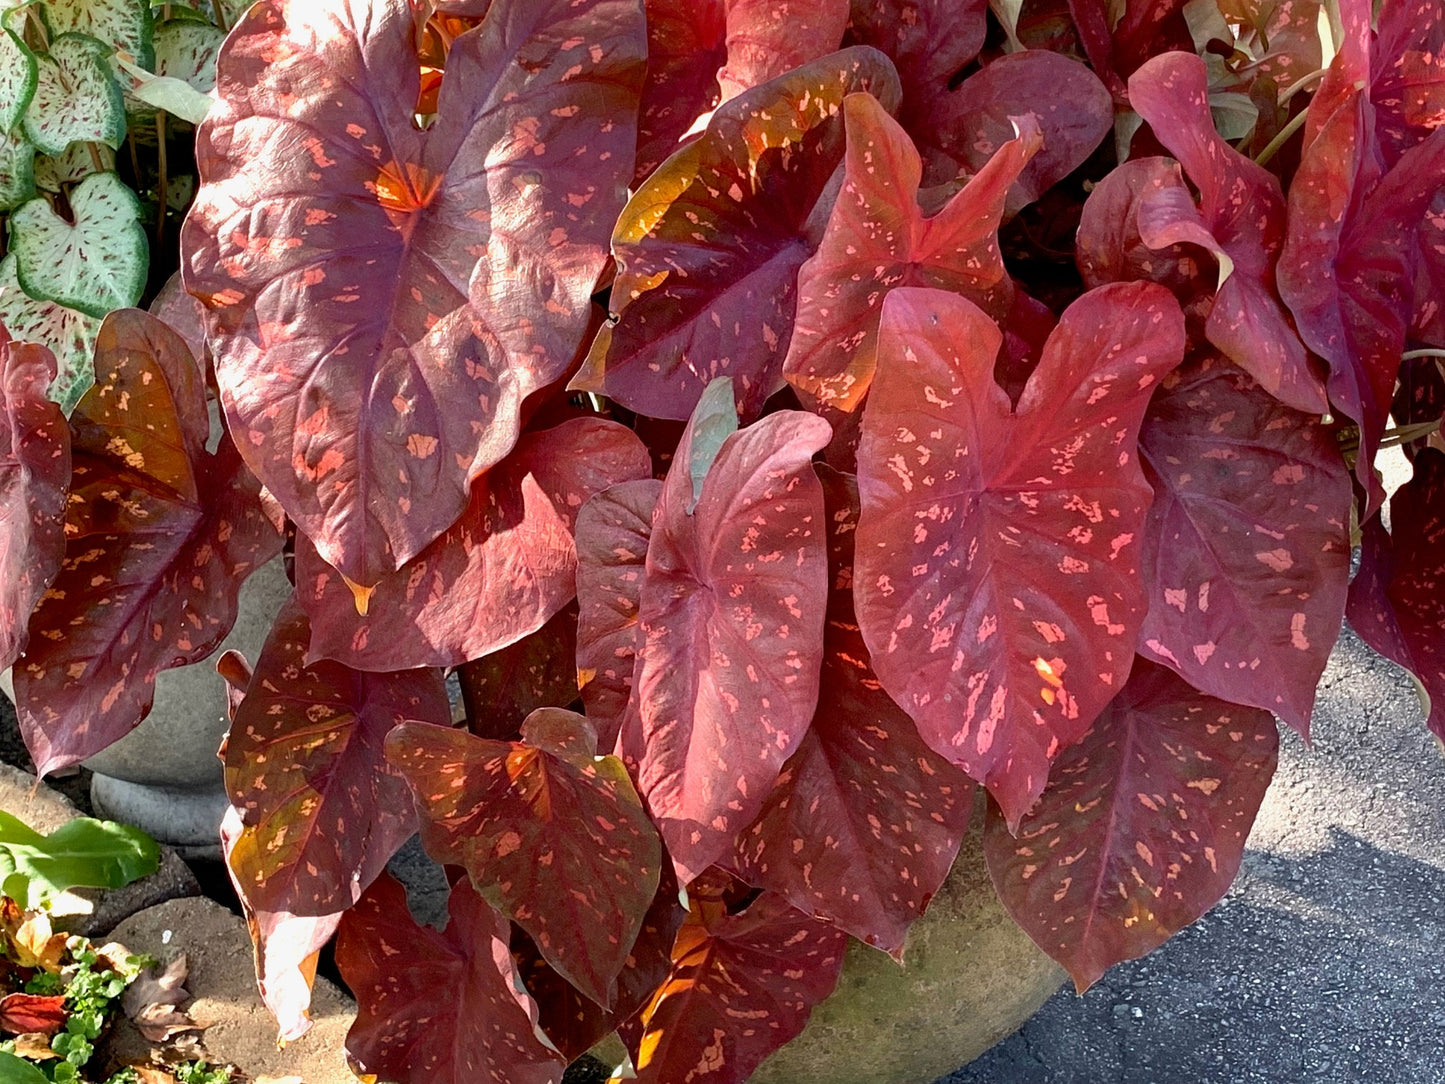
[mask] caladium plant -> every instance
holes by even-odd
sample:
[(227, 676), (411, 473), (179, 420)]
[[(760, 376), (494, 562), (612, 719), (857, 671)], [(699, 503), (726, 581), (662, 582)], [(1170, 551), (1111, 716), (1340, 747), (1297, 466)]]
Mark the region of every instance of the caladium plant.
[[(10, 214), (0, 274), (0, 662), (13, 663), (20, 720), (42, 771), (86, 757), (143, 719), (157, 672), (204, 658), (231, 625), (239, 582), (284, 547), (295, 588), (258, 660), (221, 659), (233, 702), (223, 843), (256, 940), (259, 984), (287, 1039), (303, 1034), (316, 953), (330, 940), (361, 1008), (347, 1048), (355, 1071), (402, 1082), (559, 1081), (568, 1062), (616, 1031), (642, 1081), (744, 1081), (834, 987), (849, 936), (898, 956), (975, 821), (1003, 904), (1083, 988), (1196, 919), (1228, 889), (1275, 764), (1278, 721), (1307, 733), (1316, 684), (1347, 614), (1365, 640), (1418, 678), (1429, 725), (1445, 740), (1445, 245), (1445, 17), (1413, 0), (1339, 0), (1336, 21), (1318, 3), (881, 0), (286, 0), (147, 5), (140, 0), (0, 1), (0, 209)], [(414, 927), (385, 862), (414, 831), (454, 884), (446, 929)], [(1382, 518), (1375, 452), (1397, 443), (1414, 467)], [(167, 79), (216, 98), (191, 144), (188, 98)]]

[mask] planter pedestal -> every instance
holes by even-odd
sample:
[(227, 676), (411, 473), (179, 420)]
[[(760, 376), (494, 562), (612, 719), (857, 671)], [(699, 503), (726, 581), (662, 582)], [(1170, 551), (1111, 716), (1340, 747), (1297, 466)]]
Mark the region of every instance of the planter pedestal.
[(1028, 938), (999, 904), (984, 865), (977, 829), (967, 837), (949, 877), (924, 916), (909, 931), (902, 968), (885, 954), (856, 942), (850, 945), (838, 989), (813, 1014), (803, 1033), (761, 1065), (749, 1084), (930, 1084), (970, 1061), (1017, 1029), (1062, 985), (1065, 973)]

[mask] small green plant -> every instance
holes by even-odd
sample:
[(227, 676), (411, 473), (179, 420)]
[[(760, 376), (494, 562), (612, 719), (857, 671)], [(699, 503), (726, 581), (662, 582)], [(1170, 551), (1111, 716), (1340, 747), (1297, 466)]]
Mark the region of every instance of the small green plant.
[(42, 907), (57, 894), (74, 887), (118, 888), (155, 872), (160, 861), (156, 842), (137, 828), (80, 816), (48, 835), (42, 835), (12, 815), (0, 811), (0, 890), (26, 910)]

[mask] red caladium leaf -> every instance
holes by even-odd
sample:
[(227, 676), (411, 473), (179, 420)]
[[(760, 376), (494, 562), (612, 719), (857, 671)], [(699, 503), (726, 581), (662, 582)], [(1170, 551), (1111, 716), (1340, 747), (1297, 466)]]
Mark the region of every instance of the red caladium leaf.
[(441, 670), (409, 670), (391, 673), (363, 673), (329, 660), (306, 665), (311, 625), (294, 597), (278, 613), (230, 731), (224, 755), (226, 789), (245, 826), (230, 854), (230, 863), (248, 904), (255, 910), (315, 916), (337, 913), (352, 905), (418, 825), (406, 780), (384, 760), (383, 742), (389, 730), (403, 722), (450, 727), (450, 709)]
[(1183, 317), (1172, 295), (1153, 283), (1128, 283), (1091, 290), (1065, 311), (1015, 411), (992, 377), (1002, 332), (968, 300), (936, 290), (895, 290), (884, 303), (878, 371), (864, 416), (858, 461), (861, 499), (854, 595), (862, 631), (883, 687), (913, 717), (927, 745), (986, 785), (1015, 825), (1044, 788), (1052, 758), (1082, 735), (1127, 678), (1146, 601), (1137, 565), (1150, 493), (1134, 445), (1148, 399), (1161, 377), (1180, 363), (1184, 345)]
[(471, 731), (479, 736), (506, 741), (515, 739), (525, 718), (539, 707), (571, 705), (578, 697), (578, 673), (575, 665), (578, 609), (571, 603), (535, 632), (499, 650), (460, 666), (457, 673)]
[(1278, 735), (1270, 713), (1204, 696), (1166, 669), (1140, 659), (1128, 684), (1083, 740), (1060, 757), (1053, 782), (1013, 837), (1003, 817), (991, 806), (983, 846), (991, 875), (1004, 906), (1036, 943), (1069, 971), (1081, 993), (1115, 963), (1144, 955), (1202, 915), (1222, 897), (1235, 876), (1249, 831), (1277, 763)]
[(46, 391), (57, 374), (56, 358), (45, 346), (15, 342), (0, 325), (0, 670), (8, 667), (18, 659), (26, 646), (26, 622), (58, 570), (65, 548), (64, 524), (71, 465), (69, 430), (61, 408), (47, 398)]
[(1376, 111), (1376, 129), (1387, 163), (1393, 165), (1409, 149), (1445, 123), (1445, 9), (1430, 0), (1389, 0), (1379, 6), (1378, 31), (1374, 49), (1372, 81), (1369, 94)]
[(1130, 100), (1124, 81), (1149, 58), (1167, 51), (1193, 49), (1193, 40), (1183, 15), (1186, 0), (1107, 0), (1069, 0), (1069, 7), (1090, 63), (1121, 103)]
[(906, 129), (915, 131), (914, 118), (925, 118), (931, 98), (946, 92), (955, 76), (977, 56), (984, 43), (987, 29), (988, 0), (852, 0), (848, 40), (877, 47), (890, 57), (897, 68), (904, 93), (900, 116)]
[(1434, 196), (1420, 224), (1420, 262), (1415, 283), (1414, 303), (1411, 336), (1438, 347), (1445, 347), (1445, 189)]
[(1204, 330), (1210, 342), (1254, 377), (1265, 390), (1296, 409), (1324, 414), (1328, 407), (1322, 382), (1311, 369), (1305, 348), (1291, 327), (1275, 289), (1274, 267), (1285, 238), (1285, 199), (1275, 176), (1235, 150), (1215, 130), (1208, 99), (1208, 75), (1203, 60), (1192, 54), (1170, 52), (1149, 60), (1128, 79), (1130, 102), (1179, 162), (1201, 196), (1198, 207), (1181, 188), (1167, 188), (1162, 194), (1144, 198), (1137, 218), (1143, 242), (1158, 249), (1180, 242), (1196, 244), (1211, 252), (1219, 265), (1217, 292)]
[(728, 100), (749, 89), (767, 82), (836, 50), (849, 20), (849, 0), (727, 0), (726, 65), (717, 73), (723, 99)]
[(710, 438), (706, 415), (700, 411), (686, 429), (654, 514), (641, 594), (633, 705), (623, 723), (618, 748), (633, 770), (684, 885), (730, 851), (734, 835), (758, 815), (784, 761), (795, 751), (816, 708), (828, 580), (823, 491), (809, 461), (828, 441), (830, 429), (822, 419), (796, 411), (780, 411), (726, 437), (703, 478), (692, 475), (693, 457)]
[(1365, 527), (1360, 569), (1350, 587), (1347, 615), (1352, 626), (1371, 648), (1410, 671), (1428, 696), (1427, 721), (1433, 732), (1445, 742), (1445, 623), (1445, 451), (1427, 446), (1414, 456), (1414, 475), (1390, 500), (1391, 531), (1387, 534), (1377, 517)]
[(1099, 181), (1084, 203), (1075, 243), (1076, 261), (1085, 285), (1091, 288), (1114, 282), (1145, 280), (1167, 286), (1190, 312), (1195, 307), (1193, 295), (1200, 289), (1199, 257), (1191, 245), (1178, 241), (1156, 249), (1145, 243), (1140, 234), (1139, 211), (1144, 202), (1192, 203), (1178, 163), (1165, 157), (1147, 157), (1125, 161)]
[(853, 540), (858, 518), (856, 480), (820, 467), (827, 499), (831, 580), (818, 709), (800, 746), (784, 765), (758, 819), (740, 834), (731, 867), (748, 882), (778, 893), (803, 912), (828, 921), (864, 941), (899, 957), (909, 925), (918, 918), (949, 872), (968, 824), (974, 796), (974, 783), (923, 743), (913, 723), (879, 685), (854, 617), (852, 600)]
[(1041, 144), (1037, 125), (1030, 118), (1020, 118), (1021, 136), (1003, 145), (976, 176), (935, 215), (926, 218), (916, 202), (923, 164), (904, 129), (870, 95), (854, 94), (843, 101), (847, 142), (844, 181), (818, 250), (799, 270), (797, 315), (783, 370), (789, 382), (810, 400), (843, 411), (855, 411), (866, 394), (875, 369), (878, 313), (888, 289), (898, 286), (931, 286), (965, 295), (999, 319), (1008, 313), (1012, 300), (1012, 282), (1005, 271), (996, 236), (1007, 192)]
[(358, 1014), (347, 1036), (347, 1052), (353, 1071), (402, 1084), (559, 1084), (566, 1063), (536, 1035), (537, 1007), (523, 989), (508, 946), (508, 923), (463, 881), (453, 886), (449, 900), (449, 922), (444, 932), (416, 924), (409, 914), (402, 885), (384, 873), (343, 919), (337, 937), (335, 962), (358, 1002)]
[(495, 742), (462, 732), (405, 724), (387, 738), (387, 757), (408, 778), (423, 814), (422, 837), (428, 852), (439, 861), (465, 866), (476, 885), (531, 936), (549, 963), (582, 992), (605, 1008), (613, 1003), (618, 977), (655, 896), (662, 860), (660, 843), (620, 760), (596, 756), (596, 734), (585, 718), (560, 708), (544, 708), (533, 712), (523, 724), (521, 743)]
[(0, 998), (0, 1029), (11, 1035), (34, 1034), (54, 1036), (65, 1027), (69, 1014), (65, 1007), (66, 996), (44, 996), (15, 992)]
[(17, 712), (40, 775), (81, 761), (123, 736), (150, 712), (157, 672), (204, 659), (228, 633), (235, 619), (238, 591), (248, 575), (279, 553), (283, 537), (263, 509), (259, 486), (226, 436), (213, 455), (205, 450), (209, 427), (202, 373), (179, 336), (142, 311), (121, 310), (108, 316), (100, 331), (95, 359), (96, 381), (71, 418), (73, 477), (65, 527), (66, 549), (59, 573), (30, 619), (28, 653), (14, 672)]
[(1315, 416), (1298, 413), (1266, 396), (1246, 374), (1217, 357), (1205, 357), (1167, 377), (1151, 404), (1139, 439), (1146, 477), (1154, 490), (1142, 563), (1151, 598), (1140, 639), (1140, 652), (1167, 664), (1203, 693), (1272, 711), (1302, 733), (1307, 733), (1315, 690), (1342, 623), (1350, 564), (1349, 520), (1353, 496), (1348, 471), (1332, 433)]
[(925, 160), (924, 185), (952, 182), (962, 173), (975, 174), (1016, 134), (1015, 117), (1032, 117), (1043, 134), (1042, 147), (1011, 187), (1006, 205), (1010, 215), (1033, 201), (1083, 163), (1113, 129), (1112, 103), (1108, 90), (1086, 66), (1059, 54), (1040, 50), (1027, 50), (1002, 56), (966, 79), (957, 90), (930, 96), (925, 117), (909, 130)]
[(615, 320), (601, 331), (573, 388), (606, 394), (631, 409), (655, 418), (687, 419), (713, 377), (732, 376), (741, 414), (752, 418), (781, 383), (780, 369), (794, 317), (797, 271), (816, 245), (823, 223), (816, 206), (844, 153), (841, 101), (852, 92), (870, 92), (892, 110), (899, 102), (897, 76), (887, 58), (872, 48), (855, 47), (819, 60), (730, 100), (714, 113), (705, 132), (651, 175), (625, 208), (612, 238), (619, 270), (611, 292)]
[(635, 179), (639, 183), (678, 148), (678, 144), (697, 119), (715, 108), (721, 95), (716, 73), (726, 61), (726, 0), (645, 0), (648, 39), (647, 76), (641, 94)]
[(563, 375), (587, 328), (590, 298), (606, 259), (605, 243), (631, 175), (645, 43), (644, 15), (636, 0), (496, 0), (483, 24), (453, 42), (434, 123), (423, 132), (414, 122), (420, 79), (413, 12), (407, 0), (377, 0), (340, 6), (301, 0), (263, 0), (234, 28), (218, 60), (218, 103), (198, 133), (196, 155), (203, 180), (182, 237), (187, 288), (204, 302), (222, 396), (248, 462), (328, 561), (364, 588), (415, 556), (464, 512), (472, 479), (504, 457), (516, 440), (521, 400)]
[(577, 626), (576, 672), (588, 718), (598, 730), (600, 749), (614, 748), (630, 696), (637, 642), (639, 601), (652, 518), (663, 484), (648, 478), (617, 485), (593, 497), (578, 514), (576, 535), (578, 559), (577, 590), (580, 609)]
[(1364, 0), (1342, 0), (1340, 9), (1346, 31), (1341, 47), (1310, 105), (1301, 163), (1290, 188), (1288, 232), (1277, 270), (1279, 291), (1294, 315), (1304, 342), (1330, 365), (1327, 388), (1332, 404), (1361, 426), (1356, 474), (1369, 495), (1364, 514), (1372, 514), (1384, 496), (1371, 466), (1386, 423), (1414, 297), (1396, 284), (1412, 280), (1420, 224), (1445, 175), (1445, 134), (1439, 131), (1409, 149), (1387, 173), (1375, 129), (1375, 110), (1370, 101), (1370, 5)]
[[(1429, 425), (1440, 422), (1445, 415), (1445, 359), (1427, 354), (1406, 359), (1401, 367), (1395, 396), (1392, 407), (1392, 416), (1398, 426)], [(1413, 459), (1419, 448), (1429, 443), (1432, 433), (1403, 442), (1401, 448), (1406, 458)]]
[(831, 993), (840, 974), (847, 937), (843, 933), (796, 910), (775, 894), (765, 892), (740, 914), (728, 915), (718, 906), (697, 898), (673, 945), (671, 972), (628, 1035), (640, 1084), (661, 1084), (704, 1079), (717, 1084), (742, 1084), (768, 1055), (801, 1033), (813, 1008)]
[(579, 508), (592, 495), (616, 483), (649, 475), (652, 463), (644, 445), (625, 427), (599, 418), (577, 418), (545, 431), (525, 434), (508, 457), (473, 483), (471, 501), (461, 519), (404, 567), (379, 579), (367, 595), (366, 612), (358, 615), (355, 594), (340, 572), (325, 562), (310, 541), (297, 538), (297, 592), (313, 623), (310, 658), (331, 658), (360, 669), (389, 670), (426, 666), (453, 666), (495, 651), (540, 628), (575, 596), (576, 557), (573, 530)]
[(1218, 8), (1241, 38), (1240, 45), (1254, 60), (1235, 69), (1238, 74), (1256, 79), (1268, 78), (1282, 91), (1322, 67), (1323, 57), (1319, 19), (1321, 4), (1318, 0), (1218, 0)]

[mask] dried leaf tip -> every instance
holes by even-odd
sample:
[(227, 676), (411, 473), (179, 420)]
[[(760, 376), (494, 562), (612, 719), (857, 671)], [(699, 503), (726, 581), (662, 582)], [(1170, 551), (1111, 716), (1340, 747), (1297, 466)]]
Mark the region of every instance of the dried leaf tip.
[(371, 598), (377, 588), (376, 584), (365, 586), (358, 584), (347, 577), (342, 573), (338, 573), (352, 594), (357, 614), (362, 617), (367, 617)]

